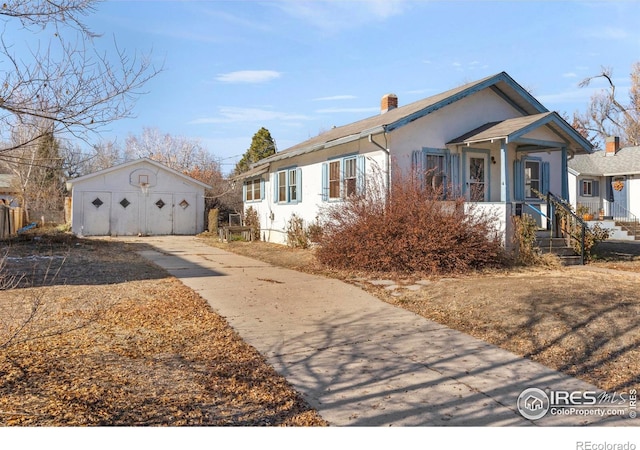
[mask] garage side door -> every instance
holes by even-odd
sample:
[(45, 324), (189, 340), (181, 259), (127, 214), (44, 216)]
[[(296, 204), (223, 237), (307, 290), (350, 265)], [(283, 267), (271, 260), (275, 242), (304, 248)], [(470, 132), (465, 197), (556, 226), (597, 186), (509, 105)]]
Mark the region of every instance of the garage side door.
[(173, 193), (151, 193), (145, 198), (146, 204), (146, 234), (153, 235), (169, 235), (173, 234)]
[(101, 236), (110, 234), (111, 192), (94, 192), (88, 191), (83, 193), (82, 206), (83, 218), (80, 233), (87, 236)]

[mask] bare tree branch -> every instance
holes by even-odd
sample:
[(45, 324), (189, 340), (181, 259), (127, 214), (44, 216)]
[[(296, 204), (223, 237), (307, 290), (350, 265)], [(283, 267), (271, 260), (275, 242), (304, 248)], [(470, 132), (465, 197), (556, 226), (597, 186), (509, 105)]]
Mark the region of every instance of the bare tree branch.
[[(121, 118), (131, 117), (136, 100), (144, 93), (142, 87), (162, 70), (156, 68), (148, 55), (128, 54), (113, 42), (113, 54), (98, 51), (92, 42), (98, 35), (89, 31), (81, 21), (82, 16), (94, 11), (95, 0), (27, 1), (6, 2), (0, 12), (0, 17), (5, 16), (5, 31), (10, 19), (19, 19), (25, 28), (24, 32), (31, 33), (38, 43), (27, 53), (14, 51), (13, 42), (8, 42), (6, 32), (0, 35), (0, 131), (6, 138), (18, 126), (23, 126), (34, 118), (51, 121), (53, 129), (45, 131), (57, 135), (63, 133), (87, 141), (89, 133), (97, 132), (103, 126)], [(0, 153), (18, 148), (29, 144), (43, 135), (34, 135), (31, 141), (18, 142), (8, 147), (0, 147)], [(50, 25), (56, 29), (52, 36), (42, 31)], [(40, 27), (39, 33), (29, 28), (35, 26)]]

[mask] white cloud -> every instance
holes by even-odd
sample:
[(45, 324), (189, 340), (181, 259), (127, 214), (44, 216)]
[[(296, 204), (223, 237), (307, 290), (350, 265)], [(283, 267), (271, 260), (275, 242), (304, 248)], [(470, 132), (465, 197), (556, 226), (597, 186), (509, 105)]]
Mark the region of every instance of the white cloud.
[(562, 74), (562, 77), (567, 78), (576, 78), (578, 75), (574, 72), (567, 72)]
[(244, 70), (242, 71), (236, 71), (223, 74), (219, 74), (216, 78), (217, 81), (228, 83), (264, 83), (281, 77), (282, 73), (271, 70)]
[(289, 121), (302, 121), (311, 120), (308, 116), (277, 111), (267, 109), (253, 108), (227, 107), (221, 107), (218, 112), (218, 116), (212, 117), (206, 117), (193, 120), (190, 124), (234, 123), (245, 122)]
[(349, 100), (356, 99), (357, 97), (353, 95), (337, 95), (333, 96), (321, 97), (313, 99), (313, 101), (328, 101), (345, 100)]

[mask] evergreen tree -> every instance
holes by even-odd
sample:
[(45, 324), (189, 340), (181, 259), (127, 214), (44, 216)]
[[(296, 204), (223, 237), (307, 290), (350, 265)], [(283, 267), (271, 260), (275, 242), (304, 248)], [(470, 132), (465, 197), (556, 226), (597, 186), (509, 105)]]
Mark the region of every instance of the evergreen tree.
[(250, 148), (245, 153), (235, 167), (234, 174), (238, 175), (248, 170), (251, 164), (276, 153), (276, 144), (268, 129), (261, 127), (253, 136)]

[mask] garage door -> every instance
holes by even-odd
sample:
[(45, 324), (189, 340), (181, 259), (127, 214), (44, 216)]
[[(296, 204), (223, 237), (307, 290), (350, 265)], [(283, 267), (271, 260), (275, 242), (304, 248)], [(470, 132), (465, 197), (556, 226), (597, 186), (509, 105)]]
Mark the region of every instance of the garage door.
[(142, 203), (140, 192), (118, 192), (112, 194), (111, 221), (110, 234), (116, 236), (124, 236), (137, 235), (140, 231), (140, 215)]

